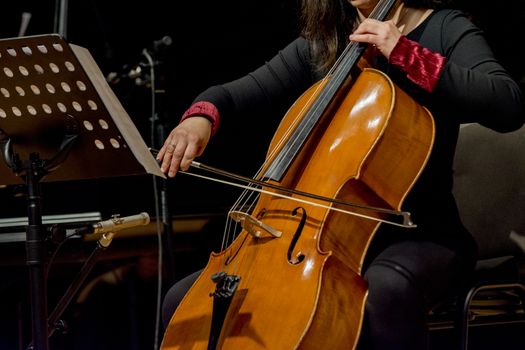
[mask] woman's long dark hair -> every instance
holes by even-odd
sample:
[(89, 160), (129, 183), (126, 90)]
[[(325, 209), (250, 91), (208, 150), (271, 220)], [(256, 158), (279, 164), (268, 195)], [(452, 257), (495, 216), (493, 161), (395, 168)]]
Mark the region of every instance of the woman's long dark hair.
[[(355, 28), (357, 21), (357, 10), (350, 4), (348, 0), (302, 0), (301, 13), (302, 31), (302, 35), (312, 43), (313, 56), (316, 60), (315, 65), (320, 72), (325, 71), (333, 65), (348, 43), (348, 37)], [(435, 9), (449, 7), (454, 3), (454, 0), (404, 0), (406, 6), (417, 8), (431, 8)]]

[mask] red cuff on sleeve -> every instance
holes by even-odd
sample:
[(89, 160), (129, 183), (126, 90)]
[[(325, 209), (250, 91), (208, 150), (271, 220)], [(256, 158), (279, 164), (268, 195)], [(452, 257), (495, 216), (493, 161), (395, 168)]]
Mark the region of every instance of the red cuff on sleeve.
[(203, 101), (199, 101), (190, 106), (190, 107), (183, 115), (179, 123), (183, 121), (188, 118), (195, 116), (201, 116), (207, 118), (212, 124), (212, 128), (211, 135), (214, 135), (218, 129), (220, 121), (220, 117), (219, 112), (215, 105), (209, 102)]
[(439, 54), (431, 51), (423, 47), (418, 43), (408, 39), (404, 36), (401, 36), (391, 53), (389, 59), (390, 63), (398, 67), (407, 74), (407, 78), (425, 90), (429, 92), (433, 91), (438, 81), (445, 64), (446, 58)]

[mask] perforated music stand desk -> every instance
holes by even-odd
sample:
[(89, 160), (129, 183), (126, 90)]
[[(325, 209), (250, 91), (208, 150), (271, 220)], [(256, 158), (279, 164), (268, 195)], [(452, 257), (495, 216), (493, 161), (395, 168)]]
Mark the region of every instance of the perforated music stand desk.
[(0, 185), (28, 184), (28, 216), (29, 222), (26, 246), (31, 279), (31, 294), (34, 348), (47, 349), (47, 300), (43, 270), (44, 261), (43, 234), (39, 228), (41, 224), (41, 212), (39, 206), (39, 182), (89, 179), (130, 175), (149, 174), (165, 177), (132, 121), (112, 91), (88, 50), (65, 42), (59, 35), (53, 34), (0, 40), (0, 145), (5, 162), (0, 161)]
[[(75, 180), (149, 173), (164, 177), (157, 164), (132, 121), (110, 88), (88, 50), (75, 45), (67, 44), (59, 35), (38, 36), (0, 40), (0, 127), (11, 139), (16, 152), (25, 160), (31, 152), (39, 151), (41, 159), (50, 159), (55, 155), (63, 139), (66, 124), (71, 122), (71, 115), (80, 127), (79, 136), (60, 168), (47, 175), (42, 181)], [(0, 164), (0, 185), (16, 184), (22, 181), (4, 164)]]

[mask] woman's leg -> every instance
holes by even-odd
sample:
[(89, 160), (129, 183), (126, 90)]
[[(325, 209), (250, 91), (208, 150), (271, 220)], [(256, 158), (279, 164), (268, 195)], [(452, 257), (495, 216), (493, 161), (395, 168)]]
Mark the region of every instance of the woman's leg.
[(187, 292), (196, 280), (202, 271), (203, 270), (201, 270), (189, 275), (182, 279), (177, 282), (169, 289), (164, 298), (162, 309), (162, 318), (165, 329), (167, 327), (170, 321), (173, 314)]
[(428, 308), (445, 296), (447, 292), (457, 283), (459, 278), (467, 271), (455, 251), (441, 245), (431, 242), (404, 241), (389, 246), (373, 260), (364, 274), (369, 286), (369, 291), (366, 304), (366, 315), (363, 327), (360, 349), (421, 350), (428, 348), (428, 330), (426, 320)]

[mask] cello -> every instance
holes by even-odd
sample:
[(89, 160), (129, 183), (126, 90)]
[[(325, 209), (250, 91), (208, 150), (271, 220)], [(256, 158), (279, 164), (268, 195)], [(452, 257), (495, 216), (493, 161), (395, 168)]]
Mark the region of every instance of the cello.
[[(250, 192), (241, 197), (230, 212), (230, 217), (241, 226), (240, 232), (226, 229), (224, 249), (211, 255), (207, 265), (179, 305), (168, 325), (160, 349), (328, 349), (355, 348), (362, 326), (367, 287), (361, 275), (362, 266), (370, 242), (381, 225), (392, 222), (389, 217), (400, 213), (403, 202), (428, 160), (434, 139), (434, 123), (430, 112), (397, 87), (383, 72), (369, 68), (364, 69), (355, 77), (355, 68), (365, 49), (363, 45), (350, 43), (328, 75), (305, 92), (288, 110), (271, 141), (267, 158), (255, 180), (272, 190), (262, 192), (255, 201)], [(370, 17), (384, 21), (397, 0), (380, 0)], [(400, 225), (414, 226), (408, 219)]]

